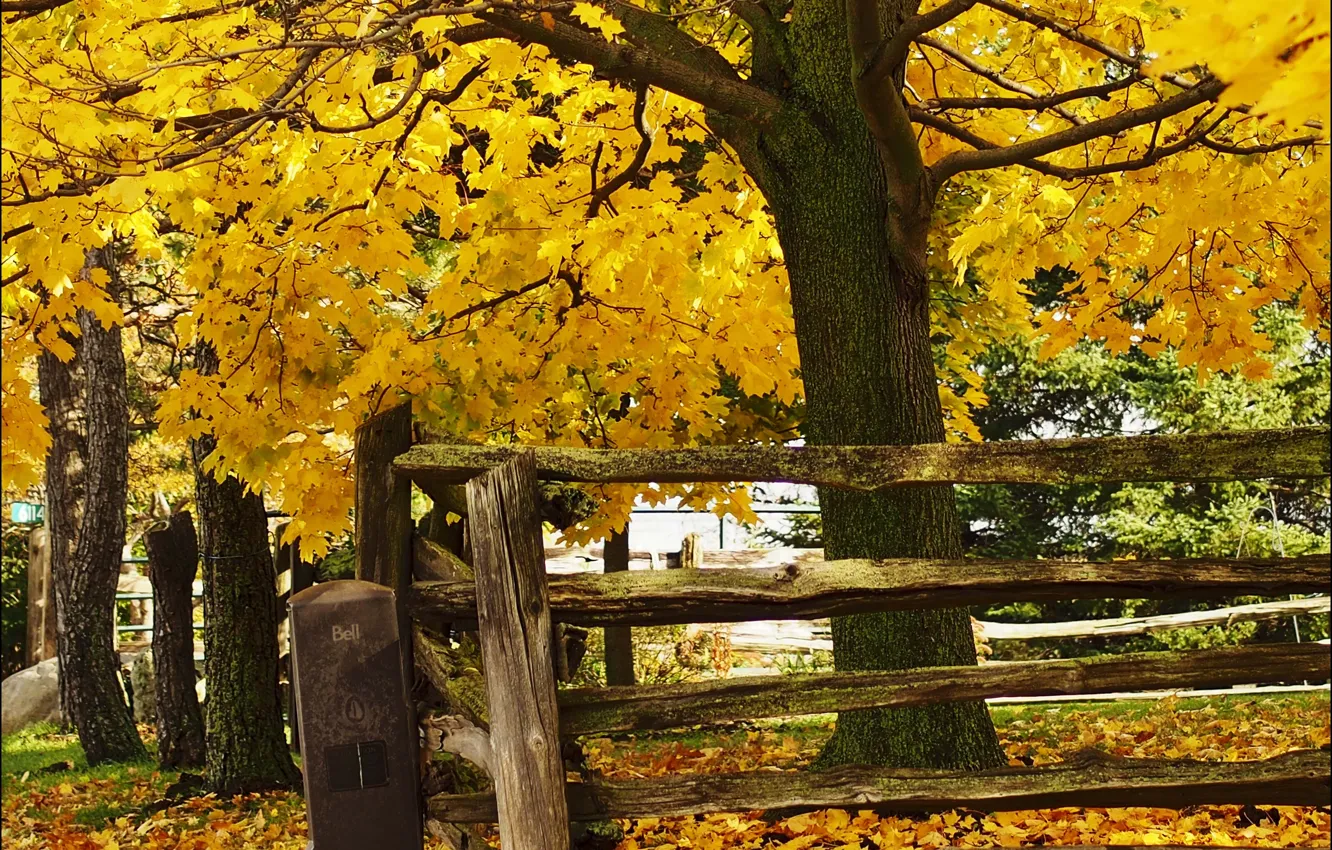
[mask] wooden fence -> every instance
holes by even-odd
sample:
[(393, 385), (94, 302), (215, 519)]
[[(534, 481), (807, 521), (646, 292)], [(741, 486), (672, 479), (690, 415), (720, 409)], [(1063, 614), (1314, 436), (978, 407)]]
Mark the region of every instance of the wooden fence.
[[(1108, 618), (1048, 623), (1010, 623), (975, 621), (973, 626), (984, 639), (1021, 641), (1037, 639), (1123, 637), (1204, 626), (1229, 626), (1233, 624), (1332, 613), (1332, 597), (1323, 595), (1194, 611), (1138, 617)], [(728, 634), (731, 647), (737, 651), (775, 654), (833, 650), (828, 620), (768, 620), (734, 625)], [(694, 566), (705, 569), (737, 567), (783, 566), (791, 562), (822, 561), (823, 549), (769, 549), (710, 550), (702, 554)], [(547, 574), (604, 573), (604, 550), (599, 547), (557, 547), (545, 549)], [(628, 554), (631, 569), (649, 570), (681, 568), (681, 551), (631, 550)]]
[[(1258, 762), (1221, 763), (1127, 759), (1085, 754), (1056, 765), (972, 773), (851, 766), (819, 774), (754, 772), (641, 780), (565, 782), (561, 736), (714, 723), (749, 718), (1026, 695), (1085, 694), (1138, 688), (1219, 687), (1262, 680), (1327, 680), (1330, 660), (1323, 646), (1289, 644), (972, 667), (734, 679), (685, 684), (557, 691), (551, 646), (556, 623), (598, 626), (813, 618), (876, 611), (1059, 599), (1278, 595), (1324, 591), (1332, 578), (1330, 557), (1079, 562), (1063, 561), (807, 560), (768, 567), (546, 576), (538, 511), (538, 479), (590, 482), (780, 481), (867, 490), (924, 483), (1066, 483), (1104, 481), (1172, 481), (1328, 477), (1330, 456), (1327, 427), (1214, 435), (899, 447), (721, 448), (664, 451), (411, 445), (410, 413), (402, 407), (372, 419), (357, 437), (358, 576), (397, 588), (414, 618), (477, 622), (484, 667), (484, 698), (471, 694), (489, 727), (494, 794), (442, 795), (429, 799), (429, 815), (446, 822), (497, 822), (507, 850), (550, 850), (568, 845), (568, 820), (842, 807), (887, 811), (1241, 803), (1327, 806), (1331, 761), (1327, 750), (1294, 752)], [(446, 485), (466, 484), (473, 578), (411, 537), (409, 480), (431, 493)], [(416, 629), (416, 662), (442, 693), (457, 693), (437, 645)], [(413, 570), (443, 580), (411, 581)]]

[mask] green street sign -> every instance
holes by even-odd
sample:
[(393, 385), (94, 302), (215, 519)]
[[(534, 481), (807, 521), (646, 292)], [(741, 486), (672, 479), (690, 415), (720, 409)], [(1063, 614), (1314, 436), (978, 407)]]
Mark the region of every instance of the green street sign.
[(11, 522), (18, 524), (41, 524), (44, 519), (44, 506), (38, 503), (20, 502), (11, 502)]

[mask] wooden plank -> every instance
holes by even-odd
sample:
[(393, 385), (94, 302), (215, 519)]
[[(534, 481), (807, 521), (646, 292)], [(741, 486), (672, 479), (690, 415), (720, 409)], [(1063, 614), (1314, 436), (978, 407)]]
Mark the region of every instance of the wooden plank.
[(875, 672), (848, 672), (779, 676), (755, 676), (680, 684), (564, 690), (559, 695), (561, 730), (566, 735), (648, 730), (729, 722), (742, 719), (790, 716), (882, 707), (900, 707), (1001, 697), (1083, 694), (1161, 688), (1199, 688), (1251, 683), (1329, 679), (1328, 650), (1316, 644), (1277, 644), (1180, 652), (1154, 652), (1065, 660)]
[[(1111, 618), (1050, 623), (1001, 623), (977, 621), (985, 636), (992, 640), (1024, 640), (1059, 637), (1113, 637), (1137, 635), (1205, 625), (1228, 625), (1239, 622), (1267, 620), (1329, 612), (1332, 607), (1332, 597), (1322, 596), (1136, 618)], [(827, 620), (807, 621), (761, 621), (733, 627), (729, 636), (732, 647), (738, 651), (776, 654), (816, 650), (833, 651), (830, 626)]]
[[(1082, 598), (1197, 598), (1244, 595), (1272, 596), (1323, 591), (1332, 579), (1332, 560), (1326, 554), (1283, 559), (1210, 559), (1121, 561), (1104, 562), (1038, 561), (848, 560), (788, 565), (778, 569), (628, 571), (609, 575), (586, 574), (550, 576), (549, 600), (557, 620), (580, 625), (636, 625), (737, 622), (774, 619), (808, 619), (877, 611)], [(469, 582), (418, 582), (412, 586), (408, 604), (415, 610), (441, 612), (459, 619), (476, 607), (477, 587)]]
[(1127, 700), (1136, 701), (1159, 701), (1168, 697), (1174, 697), (1182, 700), (1198, 698), (1260, 696), (1318, 692), (1330, 692), (1332, 685), (1325, 683), (1320, 685), (1285, 685), (1255, 686), (1191, 690), (1160, 690), (1145, 692), (1117, 692), (1069, 697), (1064, 696), (996, 698), (986, 701), (991, 705), (1048, 703), (1057, 704)]
[[(1118, 758), (1087, 750), (1060, 764), (979, 772), (844, 767), (816, 773), (759, 771), (724, 774), (678, 775), (653, 779), (569, 784), (566, 789), (571, 816), (576, 820), (610, 817), (669, 817), (719, 812), (794, 811), (840, 808), (886, 812), (944, 811), (962, 807), (986, 812), (1067, 807), (1125, 807), (1182, 808), (1187, 806), (1232, 804), (1328, 806), (1332, 759), (1328, 750), (1303, 750), (1256, 762), (1215, 762)], [(493, 822), (497, 813), (494, 794), (436, 795), (428, 803), (432, 816), (455, 822)]]
[(411, 582), (411, 488), (409, 480), (394, 473), (393, 459), (411, 447), (411, 406), (404, 404), (370, 418), (358, 428), (355, 434), (355, 510), (356, 578), (389, 587), (396, 592), (399, 605), (399, 633), (402, 644), (405, 682), (413, 682), (410, 623), (406, 616), (403, 603)]
[(992, 640), (1024, 640), (1063, 637), (1098, 637), (1129, 636), (1201, 626), (1221, 625), (1226, 626), (1239, 622), (1258, 621), (1329, 612), (1332, 608), (1332, 597), (1323, 596), (1299, 599), (1249, 604), (1209, 610), (1134, 618), (1116, 618), (1048, 623), (1015, 624), (982, 622), (985, 636)]
[[(555, 676), (552, 661), (552, 621), (546, 589), (535, 461), (530, 453), (519, 452), (506, 462), (470, 481), (467, 491), (479, 629), (494, 757), (493, 762), (501, 843), (510, 850), (556, 850), (569, 847), (568, 814), (563, 791), (565, 777), (559, 742)], [(457, 822), (456, 818), (440, 817), (445, 822)]]
[[(1326, 477), (1332, 468), (1328, 426), (1203, 434), (896, 446), (811, 446), (799, 447), (729, 446), (688, 449), (592, 449), (569, 447), (535, 447), (538, 476), (550, 480), (609, 483), (766, 482), (786, 482), (862, 490), (922, 483), (1026, 483), (1059, 484), (1141, 481), (1206, 481), (1277, 477)], [(395, 464), (428, 490), (443, 484), (462, 482), (511, 458), (518, 448), (433, 443), (416, 446)]]

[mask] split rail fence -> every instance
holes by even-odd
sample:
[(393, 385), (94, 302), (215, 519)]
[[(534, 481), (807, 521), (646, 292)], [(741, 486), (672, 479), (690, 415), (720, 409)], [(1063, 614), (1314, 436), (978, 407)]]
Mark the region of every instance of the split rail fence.
[[(1087, 753), (1058, 764), (973, 773), (852, 766), (814, 774), (763, 771), (622, 781), (567, 782), (561, 743), (567, 736), (721, 723), (742, 719), (1016, 696), (1091, 694), (1137, 689), (1226, 686), (1256, 681), (1329, 679), (1329, 650), (1318, 644), (1285, 644), (982, 666), (733, 679), (665, 686), (636, 686), (558, 691), (551, 647), (554, 624), (621, 626), (817, 618), (878, 611), (1079, 598), (1152, 598), (1295, 594), (1325, 591), (1332, 577), (1329, 555), (1290, 558), (1121, 561), (840, 560), (791, 563), (777, 567), (546, 575), (538, 510), (538, 479), (596, 483), (737, 481), (803, 483), (860, 490), (942, 483), (1059, 484), (1104, 481), (1194, 481), (1328, 477), (1331, 453), (1328, 427), (1223, 434), (897, 447), (709, 448), (682, 450), (521, 449), (412, 443), (410, 412), (402, 407), (371, 419), (357, 436), (357, 577), (395, 587), (405, 602), (401, 616), (478, 623), (495, 793), (432, 796), (428, 815), (445, 823), (498, 822), (503, 847), (516, 850), (568, 847), (568, 822), (733, 811), (845, 808), (899, 811), (1107, 806), (1181, 807), (1200, 804), (1329, 805), (1329, 749), (1292, 752), (1262, 761), (1222, 763), (1121, 758)], [(428, 547), (412, 539), (410, 482), (430, 494), (445, 485), (466, 484), (474, 580), (412, 580), (442, 574)], [(416, 629), (417, 659), (431, 677), (425, 632)]]

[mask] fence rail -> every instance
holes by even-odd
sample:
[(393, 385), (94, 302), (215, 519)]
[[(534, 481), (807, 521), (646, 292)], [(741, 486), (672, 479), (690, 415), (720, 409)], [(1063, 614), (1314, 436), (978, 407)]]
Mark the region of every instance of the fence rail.
[[(732, 811), (799, 811), (838, 807), (885, 812), (939, 811), (960, 808), (988, 811), (1070, 807), (1129, 807), (1177, 808), (1205, 804), (1327, 805), (1332, 761), (1328, 750), (1292, 752), (1262, 761), (1216, 762), (1114, 758), (1091, 751), (1059, 764), (976, 773), (848, 767), (811, 774), (758, 771), (727, 774), (681, 775), (654, 779), (567, 784), (565, 788), (571, 819), (584, 821), (608, 818), (669, 817)], [(437, 795), (428, 801), (431, 816), (451, 822), (494, 822), (498, 815), (493, 794)]]
[(540, 479), (594, 483), (784, 482), (867, 490), (899, 485), (933, 483), (1008, 483), (1063, 484), (1139, 481), (1219, 481), (1252, 478), (1304, 478), (1328, 476), (1332, 463), (1327, 425), (1298, 428), (1204, 434), (896, 446), (715, 447), (676, 450), (539, 447), (528, 449), (448, 444), (417, 444), (394, 461), (394, 468), (424, 485), (464, 483), (524, 452), (532, 451)]
[(647, 730), (727, 723), (743, 719), (793, 716), (870, 708), (911, 706), (1002, 697), (1077, 695), (1132, 690), (1221, 687), (1263, 681), (1273, 682), (1329, 679), (1328, 648), (1315, 643), (1262, 645), (1179, 652), (1138, 653), (1078, 659), (875, 672), (847, 672), (776, 676), (754, 676), (681, 684), (563, 690), (559, 696), (561, 733), (572, 735)]
[[(891, 610), (1083, 598), (1164, 598), (1312, 593), (1325, 590), (1332, 579), (1332, 556), (1317, 555), (1283, 559), (1212, 559), (1091, 562), (1031, 561), (854, 560), (794, 563), (776, 568), (647, 571), (548, 576), (549, 600), (555, 620), (578, 625), (640, 625), (755, 621), (777, 619), (808, 619)], [(472, 582), (416, 582), (410, 589), (408, 605), (414, 612), (438, 614), (455, 619), (475, 619), (476, 589)]]
[[(407, 588), (405, 607), (422, 622), (473, 621), (480, 632), (491, 740), (497, 755), (496, 794), (435, 796), (429, 812), (444, 822), (499, 821), (502, 843), (513, 850), (544, 850), (564, 843), (565, 819), (684, 815), (711, 812), (849, 807), (893, 811), (1226, 803), (1327, 805), (1332, 753), (1301, 750), (1258, 762), (1228, 763), (1140, 760), (1084, 755), (1061, 764), (975, 773), (850, 767), (816, 774), (767, 772), (570, 783), (549, 763), (562, 735), (720, 722), (747, 717), (922, 704), (1026, 694), (1083, 694), (1142, 687), (1178, 687), (1329, 678), (1328, 657), (1321, 645), (1279, 645), (1049, 662), (732, 680), (656, 688), (607, 688), (555, 693), (549, 624), (632, 625), (807, 619), (876, 611), (1075, 598), (1155, 598), (1316, 593), (1332, 582), (1332, 557), (1090, 562), (1061, 561), (813, 560), (804, 558), (762, 567), (548, 576), (542, 567), (535, 507), (538, 478), (584, 482), (772, 481), (868, 490), (929, 483), (1074, 483), (1116, 481), (1211, 481), (1256, 478), (1326, 477), (1332, 467), (1328, 427), (1204, 435), (890, 447), (714, 448), (683, 450), (606, 450), (409, 444), (410, 413), (401, 407), (372, 419), (358, 433), (358, 473), (382, 481), (390, 469), (436, 493), (439, 485), (466, 483), (475, 580), (405, 581), (428, 548), (395, 537), (358, 552), (358, 575)], [(443, 694), (453, 686), (443, 648), (417, 629), (420, 667)], [(363, 506), (375, 515), (400, 516), (410, 508), (410, 493), (394, 492), (388, 503)], [(418, 565), (417, 576), (457, 576), (436, 563)]]

